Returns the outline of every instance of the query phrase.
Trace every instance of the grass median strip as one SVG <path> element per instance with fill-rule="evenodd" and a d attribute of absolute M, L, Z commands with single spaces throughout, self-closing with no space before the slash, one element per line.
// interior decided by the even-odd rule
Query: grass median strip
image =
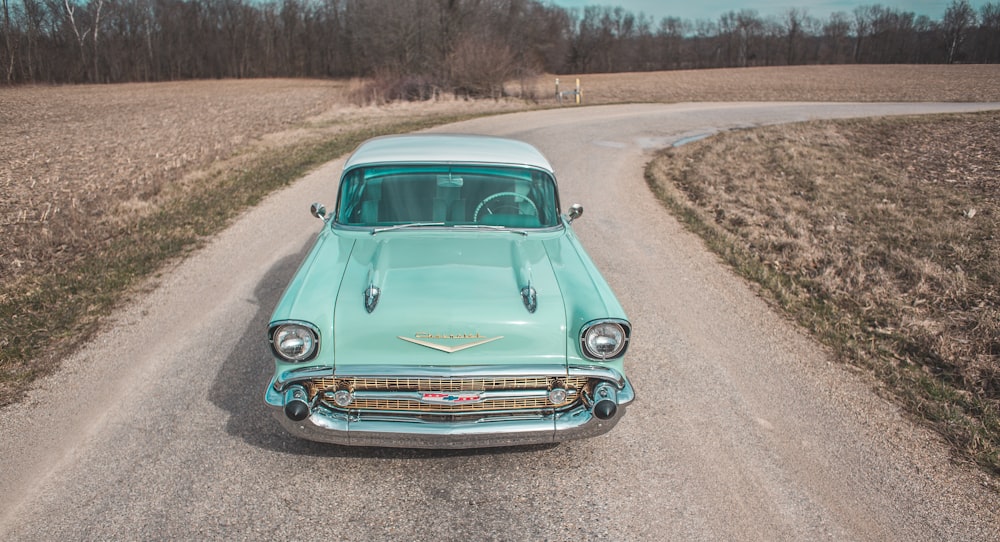
<path fill-rule="evenodd" d="M 37 377 L 47 374 L 56 368 L 59 360 L 91 336 L 100 322 L 142 279 L 155 273 L 163 264 L 200 246 L 209 236 L 222 230 L 242 211 L 254 205 L 267 195 L 299 178 L 311 168 L 348 153 L 366 139 L 380 135 L 413 131 L 439 124 L 464 120 L 470 114 L 401 121 L 354 130 L 330 137 L 264 151 L 246 160 L 236 169 L 223 169 L 207 175 L 194 189 L 178 190 L 162 200 L 158 209 L 132 221 L 94 249 L 76 255 L 70 263 L 59 269 L 23 277 L 0 292 L 0 406 L 17 400 Z"/>
<path fill-rule="evenodd" d="M 994 145 L 1000 135 L 1000 112 L 978 114 L 817 122 L 732 132 L 663 152 L 646 170 L 649 186 L 681 220 L 741 275 L 760 285 L 767 298 L 834 350 L 837 356 L 874 374 L 884 391 L 896 397 L 911 413 L 929 423 L 962 454 L 1000 475 L 1000 153 Z"/>

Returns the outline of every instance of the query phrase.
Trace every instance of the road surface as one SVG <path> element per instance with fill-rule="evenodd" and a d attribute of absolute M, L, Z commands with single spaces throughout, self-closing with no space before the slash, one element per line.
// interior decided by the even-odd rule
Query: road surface
<path fill-rule="evenodd" d="M 273 366 L 263 336 L 269 314 L 321 223 L 307 214 L 312 200 L 333 204 L 340 161 L 325 165 L 253 209 L 196 254 L 162 272 L 150 289 L 116 314 L 100 335 L 20 403 L 0 411 L 0 540 L 260 539 L 411 540 L 1000 540 L 1000 500 L 983 473 L 952 461 L 946 445 L 873 392 L 869 378 L 834 362 L 824 349 L 775 313 L 660 207 L 643 182 L 643 167 L 654 149 L 726 129 L 808 119 L 1000 108 L 998 104 L 770 104 L 613 105 L 520 113 L 450 125 L 436 131 L 486 133 L 516 137 L 535 144 L 554 162 L 565 208 L 579 201 L 587 211 L 574 226 L 634 322 L 633 343 L 625 363 L 639 396 L 621 423 L 606 436 L 559 445 L 476 451 L 420 451 L 338 447 L 297 440 L 284 433 L 261 400 Z"/>

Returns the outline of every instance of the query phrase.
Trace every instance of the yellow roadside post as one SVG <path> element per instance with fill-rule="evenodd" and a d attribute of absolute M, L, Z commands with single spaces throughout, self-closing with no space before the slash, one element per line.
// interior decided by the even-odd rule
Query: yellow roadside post
<path fill-rule="evenodd" d="M 580 80 L 578 77 L 576 80 L 576 86 L 574 90 L 570 91 L 565 91 L 565 94 L 573 94 L 575 98 L 573 102 L 578 105 L 582 103 L 582 90 Z M 563 103 L 564 92 L 560 91 L 560 82 L 559 78 L 556 78 L 555 83 L 555 94 L 559 104 Z"/>

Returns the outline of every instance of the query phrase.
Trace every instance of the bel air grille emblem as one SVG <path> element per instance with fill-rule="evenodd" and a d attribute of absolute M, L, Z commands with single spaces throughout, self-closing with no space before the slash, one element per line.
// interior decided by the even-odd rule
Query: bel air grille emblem
<path fill-rule="evenodd" d="M 471 404 L 480 402 L 481 398 L 479 393 L 423 393 L 422 398 L 422 402 L 426 403 L 443 404 Z"/>
<path fill-rule="evenodd" d="M 422 332 L 417 332 L 414 337 L 397 336 L 400 339 L 415 344 L 447 353 L 453 353 L 489 343 L 503 338 L 503 336 L 488 338 L 482 336 L 478 333 L 470 334 L 434 334 Z M 442 344 L 438 342 L 433 342 L 429 339 L 436 341 L 444 340 L 451 341 L 466 341 L 471 340 L 471 342 L 464 342 L 457 344 Z"/>

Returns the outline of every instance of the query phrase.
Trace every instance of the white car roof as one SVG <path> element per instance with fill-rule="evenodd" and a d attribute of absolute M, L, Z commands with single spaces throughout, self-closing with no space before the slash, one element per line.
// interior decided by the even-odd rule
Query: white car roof
<path fill-rule="evenodd" d="M 533 145 L 517 140 L 488 136 L 457 134 L 410 134 L 379 137 L 368 140 L 360 145 L 348 159 L 344 166 L 345 170 L 361 165 L 404 163 L 465 163 L 530 166 L 552 172 L 552 167 L 548 161 Z"/>

